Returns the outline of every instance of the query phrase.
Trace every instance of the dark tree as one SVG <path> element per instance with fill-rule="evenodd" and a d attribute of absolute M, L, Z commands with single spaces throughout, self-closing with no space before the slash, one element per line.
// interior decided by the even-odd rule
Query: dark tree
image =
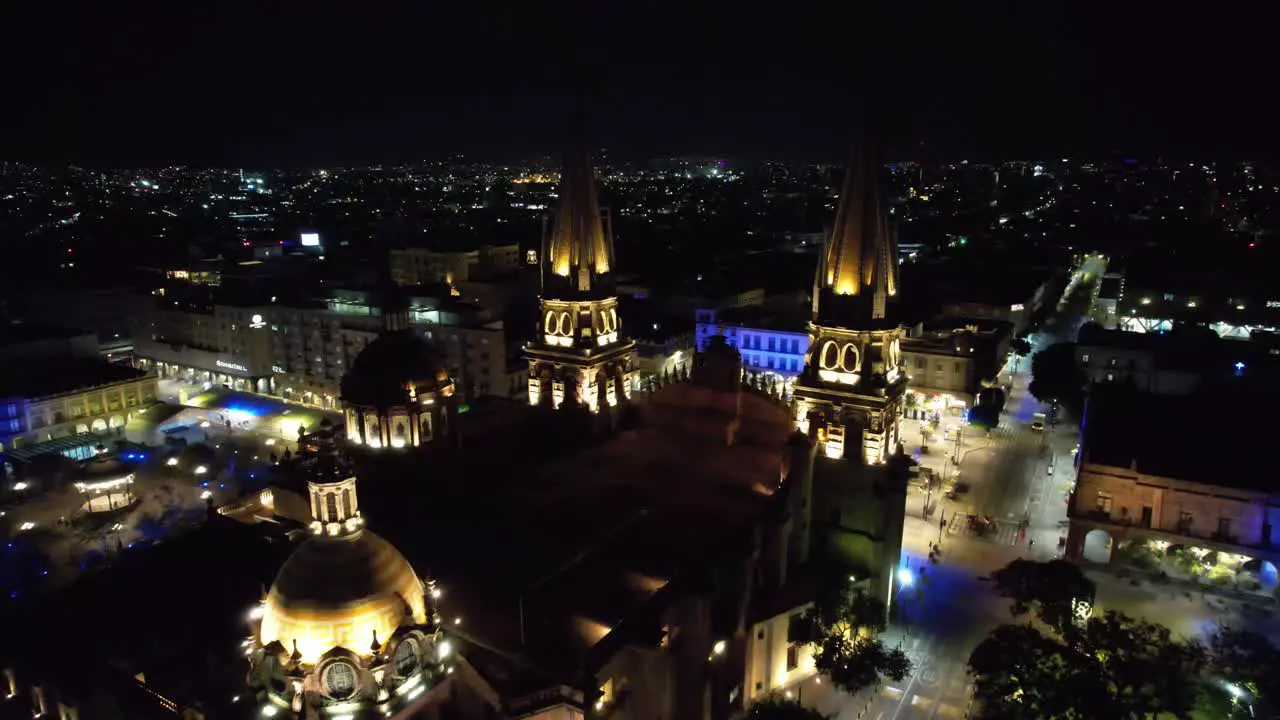
<path fill-rule="evenodd" d="M 1062 559 L 1042 562 L 1019 559 L 992 573 L 991 577 L 999 594 L 1012 600 L 1011 611 L 1016 618 L 1032 611 L 1044 622 L 1058 632 L 1064 632 L 1072 623 L 1073 602 L 1080 600 L 1093 604 L 1097 586 L 1075 565 Z"/>
<path fill-rule="evenodd" d="M 827 720 L 826 716 L 813 709 L 804 707 L 796 701 L 776 697 L 772 697 L 753 704 L 744 717 L 750 720 Z"/>
<path fill-rule="evenodd" d="M 1084 716 L 1071 714 L 1079 698 L 1093 696 L 1097 692 L 1082 692 L 1083 686 L 1091 684 L 1066 647 L 1029 626 L 1015 625 L 1001 625 L 974 649 L 968 661 L 969 671 L 974 681 L 975 718 L 1067 718 Z"/>
<path fill-rule="evenodd" d="M 1144 718 L 1167 714 L 1177 718 L 1189 717 L 1201 694 L 1200 678 L 1207 661 L 1204 649 L 1196 643 L 1175 640 L 1167 628 L 1110 611 L 1099 617 L 1078 618 L 1073 610 L 1079 600 L 1092 604 L 1096 586 L 1075 566 L 1064 561 L 1037 562 L 1017 560 L 991 575 L 998 593 L 1012 600 L 1011 612 L 1017 617 L 1031 612 L 1050 629 L 1046 634 L 1030 626 L 1004 625 L 992 633 L 970 655 L 969 666 L 975 682 L 975 699 L 981 708 L 977 718 Z"/>
<path fill-rule="evenodd" d="M 79 476 L 79 465 L 72 459 L 59 453 L 47 453 L 30 459 L 24 471 L 25 476 L 39 481 L 45 490 L 55 490 L 67 486 Z"/>
<path fill-rule="evenodd" d="M 972 652 L 969 661 L 979 718 L 1056 720 L 1060 719 L 1177 717 L 1190 718 L 1197 699 L 1204 654 L 1199 645 L 1173 640 L 1167 628 L 1110 611 L 1103 616 L 1089 619 L 1083 628 L 1071 629 L 1065 636 L 1049 636 L 1029 626 L 1004 625 L 996 630 Z"/>
<path fill-rule="evenodd" d="M 185 468 L 197 465 L 211 465 L 217 460 L 217 453 L 215 449 L 207 444 L 203 443 L 196 443 L 187 446 L 181 452 L 181 462 Z"/>
<path fill-rule="evenodd" d="M 830 678 L 837 687 L 850 694 L 855 694 L 866 688 L 878 685 L 884 676 L 899 682 L 910 673 L 910 663 L 903 649 L 887 647 L 878 636 L 885 629 L 887 612 L 884 602 L 860 590 L 854 591 L 841 584 L 825 588 L 816 600 L 814 609 L 804 614 L 790 629 L 791 641 L 814 645 L 815 666 L 818 672 Z"/>
<path fill-rule="evenodd" d="M 970 425 L 982 429 L 989 430 L 999 426 L 1000 408 L 993 405 L 976 405 L 970 411 L 968 416 Z"/>
<path fill-rule="evenodd" d="M 1280 699 L 1280 651 L 1266 637 L 1250 631 L 1225 628 L 1211 636 L 1208 647 L 1210 668 L 1214 677 L 1222 679 L 1221 683 L 1207 683 L 1205 687 L 1204 709 L 1210 716 L 1227 718 L 1246 717 L 1276 717 Z"/>
<path fill-rule="evenodd" d="M 1029 341 L 1024 338 L 1016 338 L 1011 341 L 1010 348 L 1015 354 L 1023 356 L 1030 354 L 1032 351 L 1032 347 Z"/>
<path fill-rule="evenodd" d="M 1043 402 L 1056 400 L 1078 417 L 1078 413 L 1082 406 L 1085 381 L 1084 374 L 1076 363 L 1074 343 L 1056 343 L 1032 356 L 1032 380 L 1028 389 L 1034 397 Z"/>

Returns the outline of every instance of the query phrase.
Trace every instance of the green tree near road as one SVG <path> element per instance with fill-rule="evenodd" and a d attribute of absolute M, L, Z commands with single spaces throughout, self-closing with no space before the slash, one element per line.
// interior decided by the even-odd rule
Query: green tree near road
<path fill-rule="evenodd" d="M 993 405 L 976 405 L 970 410 L 968 418 L 969 424 L 980 429 L 987 430 L 993 429 L 999 425 L 1000 408 Z"/>
<path fill-rule="evenodd" d="M 842 586 L 823 589 L 815 603 L 814 608 L 799 618 L 789 630 L 790 641 L 814 646 L 815 669 L 828 677 L 837 687 L 850 694 L 856 694 L 865 688 L 877 686 L 886 677 L 898 682 L 909 674 L 911 665 L 903 649 L 887 647 L 878 636 L 885 630 L 887 610 L 883 601 L 862 591 Z"/>
<path fill-rule="evenodd" d="M 998 593 L 1012 601 L 1011 612 L 1016 619 L 1031 612 L 1056 631 L 1063 632 L 1072 624 L 1073 604 L 1079 600 L 1092 604 L 1096 594 L 1096 585 L 1075 565 L 1064 560 L 1041 562 L 1019 559 L 992 573 L 991 578 Z"/>
<path fill-rule="evenodd" d="M 1029 355 L 1032 351 L 1032 347 L 1030 342 L 1024 338 L 1016 338 L 1011 341 L 1010 346 L 1011 351 L 1018 355 L 1023 356 Z"/>
<path fill-rule="evenodd" d="M 1206 717 L 1237 718 L 1275 718 L 1280 711 L 1280 651 L 1264 636 L 1250 631 L 1225 628 L 1211 636 L 1208 647 L 1211 676 L 1220 682 L 1206 682 L 1201 699 L 1203 712 Z"/>
<path fill-rule="evenodd" d="M 998 628 L 971 653 L 969 667 L 974 680 L 974 698 L 979 707 L 973 717 L 1009 720 L 1122 719 L 1167 716 L 1190 719 L 1198 701 L 1200 674 L 1205 665 L 1205 654 L 1201 646 L 1172 639 L 1168 628 L 1111 611 L 1100 617 L 1094 617 L 1064 634 L 1042 632 L 1029 625 L 1004 625 Z"/>
<path fill-rule="evenodd" d="M 1011 611 L 1016 618 L 1032 612 L 1042 626 L 1006 624 L 994 630 L 972 653 L 969 660 L 978 718 L 1029 719 L 1155 718 L 1216 718 L 1275 717 L 1273 698 L 1280 697 L 1280 651 L 1258 634 L 1227 629 L 1212 637 L 1208 645 L 1173 638 L 1168 628 L 1112 611 L 1084 620 L 1070 610 L 1076 600 L 1093 600 L 1094 585 L 1079 569 L 1062 561 L 1039 563 L 1019 560 L 991 575 L 997 592 L 1013 601 Z"/>
<path fill-rule="evenodd" d="M 772 697 L 753 704 L 745 716 L 749 720 L 827 720 L 827 716 L 813 709 L 804 707 L 796 701 L 776 697 Z"/>
<path fill-rule="evenodd" d="M 1029 389 L 1032 395 L 1042 402 L 1055 400 L 1072 413 L 1073 417 L 1078 417 L 1083 405 L 1085 378 L 1084 374 L 1076 363 L 1075 354 L 1076 343 L 1056 343 L 1033 355 L 1031 364 L 1032 378 Z"/>

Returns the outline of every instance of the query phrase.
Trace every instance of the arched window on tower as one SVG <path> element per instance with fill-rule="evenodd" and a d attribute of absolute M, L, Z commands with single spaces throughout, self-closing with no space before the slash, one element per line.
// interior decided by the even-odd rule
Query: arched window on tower
<path fill-rule="evenodd" d="M 325 494 L 326 508 L 326 513 L 325 522 L 337 522 L 338 518 L 337 497 L 337 493 L 330 492 Z"/>
<path fill-rule="evenodd" d="M 354 515 L 354 511 L 352 507 L 351 489 L 342 489 L 342 502 L 343 518 L 349 518 Z"/>

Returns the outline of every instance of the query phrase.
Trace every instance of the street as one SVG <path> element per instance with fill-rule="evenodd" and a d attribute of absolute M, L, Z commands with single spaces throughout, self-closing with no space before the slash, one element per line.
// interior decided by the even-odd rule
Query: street
<path fill-rule="evenodd" d="M 1006 366 L 999 378 L 1009 391 L 999 426 L 989 432 L 961 425 L 957 418 L 944 418 L 942 429 L 960 433 L 960 442 L 936 440 L 927 453 L 916 453 L 917 462 L 954 478 L 958 468 L 947 466 L 949 456 L 959 457 L 958 477 L 968 488 L 954 500 L 932 498 L 938 507 L 928 520 L 923 515 L 925 495 L 912 491 L 904 525 L 903 562 L 914 571 L 916 582 L 898 593 L 896 621 L 886 635 L 888 642 L 904 646 L 913 662 L 913 674 L 900 683 L 892 683 L 852 698 L 813 681 L 795 691 L 819 710 L 841 720 L 906 720 L 965 717 L 969 701 L 968 655 L 991 630 L 1010 619 L 1007 601 L 995 595 L 986 576 L 1019 557 L 1044 560 L 1059 556 L 1058 540 L 1065 536 L 1066 501 L 1074 475 L 1074 449 L 1078 440 L 1078 417 L 1038 431 L 1030 427 L 1044 407 L 1030 393 L 1030 356 Z M 1061 341 L 1073 341 L 1081 319 L 1088 314 L 1094 287 L 1077 282 L 1087 272 L 1096 284 L 1103 268 L 1100 260 L 1089 260 L 1068 286 L 1062 301 L 1040 330 L 1028 338 L 1035 352 Z M 1122 582 L 1100 576 L 1098 605 L 1143 615 L 1155 612 L 1163 623 L 1172 620 L 1162 609 L 1171 599 L 1148 596 Z M 1176 632 L 1199 632 L 1224 618 L 1223 612 L 1188 597 L 1181 615 L 1191 620 L 1174 626 Z M 969 531 L 968 515 L 993 516 L 996 526 L 984 534 Z M 903 438 L 920 438 L 918 421 L 904 421 Z M 930 545 L 941 539 L 942 554 L 937 564 L 928 561 Z"/>

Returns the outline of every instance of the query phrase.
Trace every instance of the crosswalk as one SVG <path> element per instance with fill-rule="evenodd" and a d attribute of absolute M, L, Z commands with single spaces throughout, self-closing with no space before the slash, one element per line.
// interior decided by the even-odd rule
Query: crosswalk
<path fill-rule="evenodd" d="M 970 513 L 958 512 L 951 517 L 948 525 L 947 534 L 952 537 L 964 537 L 984 540 L 1002 545 L 1013 545 L 1025 540 L 1019 523 L 1011 520 L 996 520 L 994 526 L 983 531 L 974 529 L 969 523 Z"/>
<path fill-rule="evenodd" d="M 948 720 L 964 718 L 973 692 L 962 660 L 956 657 L 940 657 L 936 652 L 939 648 L 915 643 L 908 653 L 914 669 L 912 675 L 901 684 L 887 684 L 879 688 L 878 695 L 891 703 L 892 711 L 885 713 L 872 708 L 864 717 L 902 720 L 931 719 L 935 718 Z"/>

